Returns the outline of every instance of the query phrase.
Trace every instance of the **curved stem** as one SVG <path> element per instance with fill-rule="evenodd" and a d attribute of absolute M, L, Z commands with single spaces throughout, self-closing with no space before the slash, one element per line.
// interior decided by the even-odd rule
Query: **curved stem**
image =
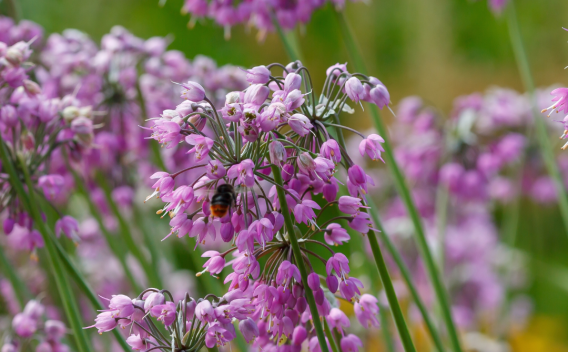
<path fill-rule="evenodd" d="M 386 164 L 389 165 L 389 169 L 393 176 L 397 190 L 404 203 L 415 229 L 414 233 L 416 242 L 441 309 L 443 318 L 452 344 L 452 349 L 456 352 L 462 352 L 457 329 L 452 317 L 448 294 L 442 282 L 441 277 L 426 239 L 425 233 L 420 216 L 415 205 L 403 174 L 396 161 L 388 136 L 388 131 L 384 123 L 380 118 L 378 108 L 374 105 L 370 105 L 371 115 L 376 128 L 379 133 L 385 140 L 385 152 Z M 366 71 L 362 56 L 356 44 L 350 28 L 343 13 L 337 13 L 338 21 L 340 25 L 344 40 L 353 61 L 354 61 L 356 70 L 362 72 Z M 369 236 L 370 239 L 375 236 Z"/>
<path fill-rule="evenodd" d="M 281 170 L 273 164 L 272 171 L 275 182 L 281 187 L 277 187 L 277 192 L 283 216 L 284 216 L 285 224 L 296 261 L 297 266 L 300 272 L 308 303 L 312 317 L 313 324 L 319 341 L 322 352 L 328 352 L 327 344 L 314 297 L 311 289 L 308 285 L 307 278 L 307 271 L 302 256 L 300 247 L 297 239 L 285 194 L 281 175 Z"/>
<path fill-rule="evenodd" d="M 286 53 L 290 59 L 290 60 L 294 61 L 299 60 L 299 56 L 293 48 L 292 46 L 287 39 L 285 34 L 276 17 L 272 10 L 271 12 L 270 10 L 270 16 L 273 24 L 280 38 L 286 52 Z"/>
<path fill-rule="evenodd" d="M 511 44 L 514 52 L 519 72 L 526 90 L 529 94 L 531 101 L 531 105 L 533 112 L 536 130 L 536 136 L 541 148 L 541 153 L 547 170 L 554 183 L 558 196 L 559 206 L 566 232 L 568 235 L 568 194 L 565 189 L 561 173 L 556 162 L 545 123 L 541 114 L 539 113 L 537 99 L 535 92 L 535 86 L 526 52 L 524 46 L 517 19 L 514 1 L 511 0 L 507 12 L 507 22 Z"/>

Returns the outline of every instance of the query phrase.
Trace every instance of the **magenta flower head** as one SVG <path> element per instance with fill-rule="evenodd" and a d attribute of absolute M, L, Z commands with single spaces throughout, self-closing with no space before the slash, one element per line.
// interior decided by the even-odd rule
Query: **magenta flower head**
<path fill-rule="evenodd" d="M 55 223 L 55 230 L 57 237 L 60 237 L 61 233 L 66 234 L 64 235 L 76 242 L 81 241 L 78 234 L 79 230 L 79 226 L 77 220 L 70 216 L 65 215 Z"/>
<path fill-rule="evenodd" d="M 94 327 L 97 328 L 99 334 L 113 330 L 118 324 L 118 319 L 116 319 L 110 311 L 104 311 L 99 313 L 95 319 L 95 324 L 91 326 L 87 327 L 88 328 Z"/>
<path fill-rule="evenodd" d="M 41 318 L 45 311 L 45 308 L 39 301 L 35 300 L 29 300 L 24 309 L 23 313 L 33 319 L 37 320 Z"/>
<path fill-rule="evenodd" d="M 0 121 L 4 123 L 5 126 L 11 128 L 15 127 L 18 123 L 19 118 L 18 118 L 16 110 L 14 106 L 10 105 L 5 105 L 0 108 Z"/>
<path fill-rule="evenodd" d="M 331 139 L 323 143 L 321 147 L 320 152 L 323 157 L 333 161 L 335 163 L 340 163 L 341 161 L 341 152 L 340 148 L 338 144 L 335 140 Z"/>
<path fill-rule="evenodd" d="M 214 145 L 215 141 L 210 138 L 198 135 L 193 134 L 186 137 L 185 139 L 187 143 L 195 146 L 187 152 L 189 153 L 195 153 L 195 157 L 198 161 L 206 157 L 211 149 Z"/>
<path fill-rule="evenodd" d="M 213 180 L 223 178 L 226 174 L 226 170 L 221 161 L 217 160 L 210 160 L 206 167 L 208 177 Z"/>
<path fill-rule="evenodd" d="M 211 258 L 207 260 L 203 266 L 205 269 L 205 271 L 209 271 L 211 275 L 218 274 L 222 271 L 225 265 L 225 259 L 216 251 L 208 251 L 204 253 L 203 253 L 202 257 L 207 257 Z"/>
<path fill-rule="evenodd" d="M 154 306 L 161 305 L 165 302 L 165 297 L 163 293 L 157 292 L 152 292 L 145 298 L 144 307 L 145 312 L 149 312 Z"/>
<path fill-rule="evenodd" d="M 365 100 L 376 105 L 381 110 L 384 106 L 388 106 L 390 102 L 390 95 L 386 87 L 382 84 L 378 84 L 367 92 L 367 95 Z"/>
<path fill-rule="evenodd" d="M 113 295 L 109 303 L 109 311 L 111 311 L 115 317 L 120 317 L 124 318 L 129 317 L 134 313 L 135 309 L 134 305 L 129 297 L 124 295 Z"/>
<path fill-rule="evenodd" d="M 283 144 L 278 141 L 272 141 L 269 145 L 269 154 L 271 163 L 280 166 L 278 167 L 282 167 L 282 164 L 286 162 L 287 158 L 287 155 L 286 150 L 283 145 Z"/>
<path fill-rule="evenodd" d="M 202 102 L 205 98 L 205 91 L 203 87 L 197 82 L 189 81 L 189 82 L 182 84 L 183 89 L 181 95 L 181 97 L 187 100 L 194 102 Z"/>
<path fill-rule="evenodd" d="M 340 197 L 338 202 L 339 210 L 345 213 L 350 214 L 356 214 L 359 212 L 360 208 L 370 208 L 362 205 L 362 200 L 358 198 L 347 196 L 343 196 L 341 197 Z"/>
<path fill-rule="evenodd" d="M 164 304 L 158 305 L 153 306 L 150 310 L 152 316 L 157 318 L 158 321 L 162 321 L 165 326 L 170 326 L 174 321 L 176 317 L 176 307 L 175 303 L 169 301 Z"/>
<path fill-rule="evenodd" d="M 63 176 L 56 174 L 52 174 L 50 175 L 46 175 L 40 176 L 38 182 L 38 186 L 41 187 L 47 199 L 54 200 L 61 192 L 65 184 L 65 180 Z"/>
<path fill-rule="evenodd" d="M 59 340 L 65 336 L 67 330 L 65 324 L 62 322 L 58 320 L 47 320 L 44 325 L 44 330 L 48 339 L 53 340 Z"/>
<path fill-rule="evenodd" d="M 367 294 L 363 294 L 357 303 L 356 301 L 354 307 L 355 315 L 363 327 L 369 328 L 372 326 L 378 328 L 380 325 L 378 318 L 379 307 L 378 306 L 378 299 L 371 295 Z"/>
<path fill-rule="evenodd" d="M 381 144 L 385 142 L 383 138 L 376 134 L 372 134 L 362 141 L 359 146 L 359 151 L 362 157 L 366 154 L 374 161 L 380 160 L 384 162 L 381 156 L 381 152 L 384 152 L 384 149 Z"/>
<path fill-rule="evenodd" d="M 248 316 L 245 320 L 241 320 L 239 323 L 239 329 L 241 332 L 247 343 L 251 343 L 256 338 L 259 336 L 259 330 L 257 325 L 256 322 L 249 317 Z"/>
<path fill-rule="evenodd" d="M 345 84 L 345 91 L 348 97 L 356 103 L 365 98 L 365 90 L 361 82 L 358 78 L 354 77 L 350 77 Z"/>
<path fill-rule="evenodd" d="M 146 340 L 147 339 L 142 338 L 141 334 L 131 334 L 126 340 L 127 344 L 135 351 L 143 351 L 147 350 L 148 346 Z"/>
<path fill-rule="evenodd" d="M 330 245 L 335 245 L 335 246 L 344 244 L 342 242 L 347 242 L 350 238 L 350 237 L 346 230 L 342 228 L 338 223 L 332 223 L 328 225 L 324 234 L 324 241 Z"/>
<path fill-rule="evenodd" d="M 263 66 L 257 66 L 247 71 L 246 79 L 248 83 L 255 84 L 263 84 L 268 83 L 270 75 L 270 71 L 265 66 L 261 65 Z"/>
<path fill-rule="evenodd" d="M 196 308 L 195 309 L 196 318 L 205 323 L 209 322 L 213 322 L 215 320 L 215 316 L 214 309 L 209 301 L 205 300 L 197 304 Z"/>
<path fill-rule="evenodd" d="M 303 137 L 307 135 L 313 127 L 313 125 L 311 124 L 309 119 L 304 115 L 298 113 L 293 115 L 288 119 L 288 123 L 291 129 L 299 135 Z"/>
<path fill-rule="evenodd" d="M 341 350 L 347 352 L 358 352 L 360 348 L 364 347 L 361 341 L 357 336 L 353 334 L 350 334 L 343 337 L 340 342 Z"/>
<path fill-rule="evenodd" d="M 246 92 L 244 98 L 244 102 L 252 104 L 258 106 L 262 105 L 267 99 L 270 92 L 268 87 L 261 84 L 254 84 L 249 87 Z"/>
<path fill-rule="evenodd" d="M 286 77 L 284 83 L 284 91 L 286 92 L 290 92 L 294 90 L 298 90 L 301 88 L 302 78 L 299 74 L 293 73 L 289 73 Z"/>
<path fill-rule="evenodd" d="M 542 110 L 543 113 L 550 110 L 549 117 L 553 112 L 568 113 L 568 88 L 556 88 L 551 93 L 554 97 L 552 100 L 553 104 L 547 108 Z"/>
<path fill-rule="evenodd" d="M 12 327 L 15 333 L 20 336 L 26 338 L 31 337 L 37 330 L 37 319 L 34 318 L 24 313 L 18 313 L 12 321 Z"/>

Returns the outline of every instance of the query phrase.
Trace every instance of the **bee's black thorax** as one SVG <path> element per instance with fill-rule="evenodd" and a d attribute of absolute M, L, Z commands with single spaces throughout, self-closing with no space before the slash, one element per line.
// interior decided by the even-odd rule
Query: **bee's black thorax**
<path fill-rule="evenodd" d="M 216 192 L 211 199 L 211 205 L 215 205 L 217 204 L 230 206 L 233 205 L 236 200 L 236 195 L 232 186 L 228 184 L 224 184 L 219 186 L 216 190 Z"/>

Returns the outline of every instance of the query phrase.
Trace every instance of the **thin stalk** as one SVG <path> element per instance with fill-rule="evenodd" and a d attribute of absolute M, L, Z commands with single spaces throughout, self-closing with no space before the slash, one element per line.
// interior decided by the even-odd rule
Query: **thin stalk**
<path fill-rule="evenodd" d="M 102 310 L 107 309 L 102 304 L 97 296 L 76 267 L 67 254 L 59 242 L 53 241 L 65 267 L 80 289 L 90 302 L 93 307 L 97 310 Z M 131 350 L 130 346 L 126 342 L 124 338 L 116 328 L 112 332 L 115 337 L 117 341 L 125 352 L 130 352 Z"/>
<path fill-rule="evenodd" d="M 332 350 L 334 352 L 340 352 L 340 350 L 338 348 L 337 343 L 330 329 L 326 319 L 324 317 L 323 321 L 325 332 L 326 334 Z"/>
<path fill-rule="evenodd" d="M 389 326 L 386 312 L 390 309 L 379 302 L 379 317 L 381 326 L 381 330 L 383 334 L 383 337 L 387 352 L 396 352 L 394 342 L 389 330 Z"/>
<path fill-rule="evenodd" d="M 415 239 L 432 285 L 441 309 L 446 328 L 451 341 L 452 349 L 456 352 L 462 352 L 462 348 L 459 340 L 458 332 L 452 317 L 448 294 L 443 284 L 432 254 L 427 242 L 420 216 L 415 205 L 403 174 L 396 161 L 388 136 L 388 131 L 384 123 L 380 118 L 378 108 L 374 105 L 370 105 L 371 116 L 375 126 L 380 135 L 385 139 L 385 154 L 386 162 L 393 177 L 398 192 L 401 197 L 415 228 Z M 337 18 L 340 25 L 345 44 L 352 59 L 355 64 L 355 69 L 364 73 L 365 67 L 362 56 L 355 41 L 350 28 L 343 13 L 337 13 Z M 369 236 L 370 239 L 375 236 Z"/>
<path fill-rule="evenodd" d="M 389 304 L 391 307 L 391 312 L 403 345 L 406 352 L 415 352 L 416 350 L 411 337 L 401 309 L 385 262 L 376 237 L 372 231 L 367 236 L 369 240 L 376 264 Z"/>
<path fill-rule="evenodd" d="M 73 175 L 76 187 L 87 203 L 91 214 L 96 220 L 103 235 L 109 247 L 113 253 L 118 259 L 125 274 L 132 287 L 135 292 L 141 292 L 141 290 L 126 262 L 126 254 L 122 249 L 122 243 L 120 236 L 113 236 L 106 227 L 104 220 L 101 215 L 97 206 L 89 195 L 88 191 L 83 181 L 74 169 L 68 164 L 68 168 Z"/>
<path fill-rule="evenodd" d="M 112 198 L 110 188 L 107 181 L 104 177 L 97 177 L 97 181 L 103 190 L 107 201 L 110 207 L 112 212 L 117 219 L 119 224 L 121 238 L 123 238 L 129 250 L 139 262 L 145 273 L 151 287 L 163 287 L 158 273 L 154 269 L 142 252 L 139 244 L 137 244 L 132 234 L 130 227 L 117 205 Z"/>
<path fill-rule="evenodd" d="M 87 352 L 91 351 L 91 346 L 84 331 L 79 309 L 69 282 L 67 276 L 64 272 L 64 268 L 51 237 L 39 210 L 35 206 L 30 206 L 31 215 L 36 225 L 44 240 L 47 249 L 49 262 L 52 269 L 64 309 L 69 322 L 71 326 L 78 349 L 82 352 Z M 23 158 L 20 163 L 24 173 L 25 182 L 28 188 L 29 205 L 38 204 L 33 191 L 33 184 Z"/>
<path fill-rule="evenodd" d="M 272 171 L 275 182 L 281 187 L 276 187 L 282 213 L 284 217 L 286 228 L 294 254 L 296 260 L 296 264 L 300 272 L 305 291 L 305 295 L 312 315 L 312 320 L 322 352 L 329 352 L 316 304 L 313 293 L 307 282 L 307 272 L 296 235 L 287 202 L 285 193 L 283 187 L 283 183 L 280 169 L 276 165 L 272 165 Z"/>
<path fill-rule="evenodd" d="M 438 261 L 439 269 L 441 273 L 444 273 L 445 259 L 445 249 L 446 231 L 448 210 L 449 196 L 449 192 L 448 188 L 444 185 L 440 184 L 437 189 L 436 202 L 436 223 L 438 235 L 438 250 L 439 254 Z"/>
<path fill-rule="evenodd" d="M 376 212 L 369 212 L 376 228 L 380 230 L 379 235 L 381 240 L 384 244 L 397 265 L 406 284 L 408 289 L 410 292 L 416 305 L 420 311 L 436 349 L 440 352 L 444 351 L 444 347 L 440 336 L 434 323 L 430 317 L 429 313 L 412 280 L 412 276 L 408 268 L 399 252 L 385 231 L 379 218 Z M 368 202 L 372 209 L 376 209 L 375 205 L 369 197 Z"/>
<path fill-rule="evenodd" d="M 536 136 L 541 148 L 541 153 L 547 170 L 554 183 L 558 196 L 558 200 L 561 214 L 566 232 L 568 235 L 568 195 L 564 186 L 561 173 L 556 162 L 552 147 L 544 120 L 538 110 L 537 98 L 535 92 L 535 86 L 520 30 L 518 23 L 514 1 L 511 1 L 507 13 L 507 21 L 511 43 L 515 56 L 519 72 L 526 90 L 530 96 L 536 130 Z"/>
<path fill-rule="evenodd" d="M 160 258 L 158 250 L 159 246 L 155 245 L 153 239 L 152 241 L 151 229 L 148 224 L 146 224 L 145 218 L 138 207 L 135 204 L 132 208 L 133 212 L 134 222 L 136 223 L 142 234 L 144 242 L 150 253 L 150 263 L 152 266 L 152 270 L 157 274 L 159 279 L 159 262 Z M 162 287 L 161 285 L 158 287 Z"/>
<path fill-rule="evenodd" d="M 272 11 L 270 15 L 273 24 L 276 29 L 277 33 L 280 38 L 286 52 L 286 53 L 290 59 L 290 60 L 294 61 L 299 60 L 299 56 L 288 39 L 282 28 L 279 23 L 274 13 Z"/>
<path fill-rule="evenodd" d="M 10 282 L 15 295 L 18 301 L 21 311 L 23 309 L 27 301 L 28 301 L 32 298 L 31 294 L 29 290 L 18 274 L 15 269 L 11 264 L 5 254 L 2 246 L 0 246 L 0 267 L 2 267 L 4 272 L 7 276 Z"/>

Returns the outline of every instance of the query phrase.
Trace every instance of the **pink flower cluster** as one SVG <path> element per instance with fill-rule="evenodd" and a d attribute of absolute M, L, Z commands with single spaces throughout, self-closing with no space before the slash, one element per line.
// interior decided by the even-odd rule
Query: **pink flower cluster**
<path fill-rule="evenodd" d="M 278 64 L 254 67 L 246 72 L 249 85 L 245 90 L 227 93 L 225 104 L 220 110 L 216 108 L 201 85 L 195 82 L 181 83 L 184 111 L 164 111 L 161 117 L 153 120 L 152 137 L 169 148 L 183 146 L 190 158 L 190 166 L 175 173 L 159 172 L 153 175 L 153 192 L 147 199 L 157 196 L 166 204 L 157 214 L 169 215 L 171 230 L 167 237 L 173 234 L 196 238 L 196 245 L 220 238 L 231 247 L 224 252 L 208 251 L 203 255 L 208 258 L 203 270 L 216 276 L 229 266 L 233 268 L 223 281 L 229 284 L 227 295 L 235 295 L 252 304 L 251 323 L 258 327 L 257 347 L 264 348 L 288 348 L 299 351 L 301 343 L 312 334 L 309 326 L 312 312 L 307 308 L 304 283 L 301 278 L 296 255 L 300 254 L 307 267 L 312 268 L 311 260 L 320 260 L 327 268 L 321 275 L 311 269 L 306 282 L 313 293 L 319 314 L 330 320 L 332 315 L 340 321 L 334 327 L 342 334 L 346 326 L 344 313 L 335 308 L 335 293 L 356 304 L 357 317 L 366 326 L 377 326 L 377 305 L 372 296 L 362 295 L 362 281 L 350 276 L 349 258 L 327 245 L 339 245 L 349 240 L 347 230 L 337 222 L 344 221 L 353 230 L 365 234 L 372 228 L 364 198 L 373 181 L 359 165 L 354 164 L 341 142 L 331 136 L 344 130 L 359 133 L 337 123 L 341 111 L 353 112 L 346 100 L 358 103 L 365 101 L 383 107 L 389 103 L 388 90 L 378 79 L 348 72 L 345 65 L 335 65 L 330 68 L 321 95 L 316 97 L 309 73 L 299 60 L 286 66 Z M 212 213 L 213 192 L 223 183 L 237 190 L 226 214 Z M 374 133 L 361 141 L 359 151 L 373 160 L 380 160 L 383 139 Z M 340 182 L 335 175 L 341 166 L 347 171 L 346 185 L 350 196 L 338 196 Z M 335 204 L 344 215 L 323 222 L 320 217 Z M 347 346 L 360 346 L 360 341 L 354 335 L 344 336 L 341 343 Z M 307 244 L 319 246 L 330 253 L 325 259 L 307 248 Z M 294 254 L 289 238 L 293 236 L 299 237 L 301 253 Z M 285 215 L 293 216 L 296 230 L 284 227 Z M 277 187 L 284 189 L 286 200 L 278 199 Z M 287 203 L 290 213 L 283 214 L 282 201 Z M 179 176 L 192 170 L 192 176 L 181 180 Z M 277 347 L 284 335 L 288 340 L 283 346 Z M 271 72 L 277 68 L 282 72 L 281 78 Z M 258 259 L 268 255 L 268 259 L 264 265 Z M 317 239 L 322 234 L 327 244 Z M 229 261 L 225 258 L 232 253 L 234 259 Z M 277 181 L 278 177 L 284 181 L 281 186 Z M 322 201 L 328 202 L 324 207 L 319 206 Z M 279 170 L 277 178 L 272 171 Z"/>
<path fill-rule="evenodd" d="M 32 45 L 41 39 L 41 28 L 24 21 L 16 26 L 11 20 L 1 17 L 0 23 L 5 30 L 0 42 L 0 132 L 10 161 L 21 170 L 21 165 L 25 165 L 37 187 L 41 189 L 46 201 L 61 201 L 69 192 L 71 181 L 62 156 L 64 152 L 73 157 L 78 157 L 91 147 L 94 137 L 93 112 L 90 106 L 85 105 L 72 94 L 57 96 L 52 96 L 44 91 L 43 87 L 30 78 L 38 75 L 35 64 L 29 61 L 32 54 Z M 0 210 L 4 216 L 3 230 L 7 236 L 15 232 L 16 239 L 11 242 L 15 247 L 28 250 L 33 253 L 35 248 L 43 246 L 43 240 L 37 231 L 33 230 L 33 223 L 6 177 L 1 179 L 0 186 L 3 201 Z M 77 222 L 67 215 L 59 220 L 56 227 L 58 234 L 63 233 L 68 237 L 77 240 Z M 1 171 L 6 175 L 5 164 Z M 23 173 L 20 180 L 24 182 Z"/>
<path fill-rule="evenodd" d="M 338 11 L 344 8 L 346 0 L 308 0 L 304 1 L 290 0 L 247 0 L 243 1 L 225 0 L 221 1 L 217 0 L 185 0 L 182 11 L 191 15 L 190 27 L 192 27 L 199 18 L 208 18 L 213 20 L 218 24 L 226 28 L 226 37 L 228 35 L 230 27 L 240 24 L 249 24 L 259 29 L 261 33 L 262 38 L 267 31 L 274 31 L 274 27 L 273 20 L 276 20 L 282 28 L 289 30 L 294 28 L 298 24 L 306 24 L 310 19 L 313 12 L 329 3 L 333 5 Z"/>
<path fill-rule="evenodd" d="M 21 351 L 28 340 L 28 349 L 29 347 L 29 342 L 32 338 L 40 340 L 35 351 L 70 352 L 69 347 L 61 342 L 66 333 L 66 328 L 62 321 L 51 319 L 45 320 L 45 308 L 42 304 L 35 300 L 30 300 L 24 308 L 23 312 L 16 314 L 12 321 L 11 327 L 16 336 L 6 339 L 1 348 L 2 351 L 13 352 Z"/>

